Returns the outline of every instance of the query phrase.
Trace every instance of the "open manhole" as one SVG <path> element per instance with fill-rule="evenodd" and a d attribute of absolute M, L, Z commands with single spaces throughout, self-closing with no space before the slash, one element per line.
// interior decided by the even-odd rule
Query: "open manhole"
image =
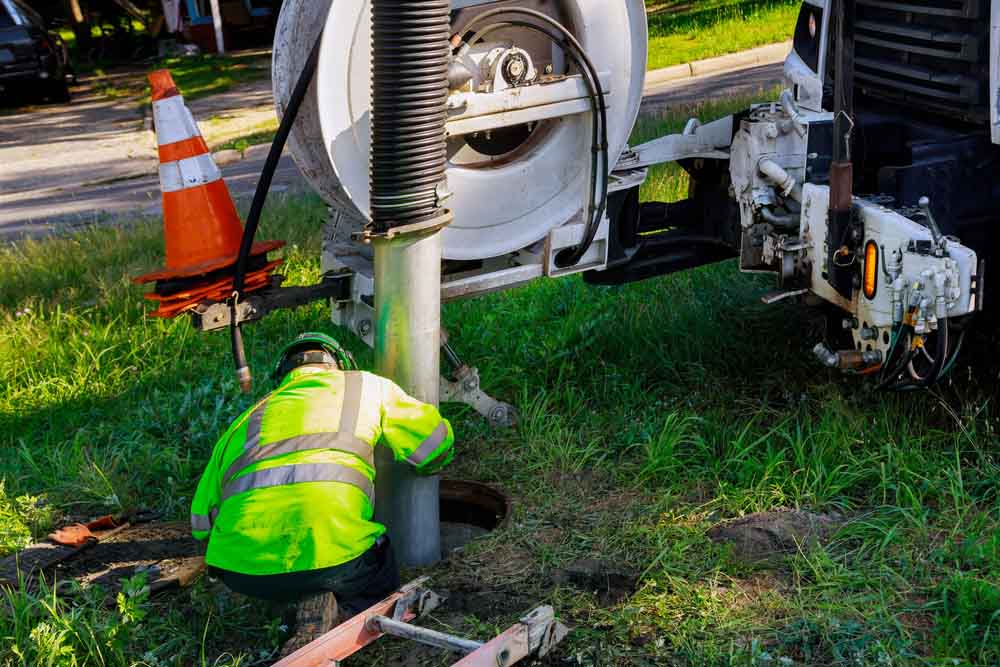
<path fill-rule="evenodd" d="M 440 480 L 440 502 L 441 540 L 442 551 L 446 555 L 477 538 L 484 536 L 500 527 L 508 517 L 510 509 L 509 500 L 503 493 L 489 486 L 480 483 L 460 480 Z"/>

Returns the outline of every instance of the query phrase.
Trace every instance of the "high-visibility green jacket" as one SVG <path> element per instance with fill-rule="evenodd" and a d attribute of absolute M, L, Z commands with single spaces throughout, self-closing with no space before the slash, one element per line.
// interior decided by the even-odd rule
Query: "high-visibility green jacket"
<path fill-rule="evenodd" d="M 374 447 L 380 440 L 392 450 L 397 461 L 409 461 L 421 473 L 432 474 L 452 460 L 454 436 L 451 426 L 433 406 L 414 400 L 391 381 L 372 374 L 304 367 L 292 372 L 279 388 L 236 420 L 218 441 L 193 499 L 191 519 L 194 537 L 208 540 L 206 563 L 219 568 L 249 575 L 278 574 L 332 567 L 352 560 L 367 551 L 386 529 L 372 520 L 374 508 Z"/>

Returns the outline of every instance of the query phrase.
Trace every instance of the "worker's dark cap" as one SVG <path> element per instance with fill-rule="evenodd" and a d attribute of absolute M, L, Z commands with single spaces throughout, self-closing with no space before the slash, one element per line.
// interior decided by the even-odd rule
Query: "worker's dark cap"
<path fill-rule="evenodd" d="M 282 381 L 293 369 L 309 364 L 329 364 L 338 366 L 341 370 L 357 370 L 357 365 L 352 355 L 335 339 L 327 334 L 316 332 L 309 332 L 302 334 L 285 346 L 276 363 L 272 378 L 276 383 Z"/>

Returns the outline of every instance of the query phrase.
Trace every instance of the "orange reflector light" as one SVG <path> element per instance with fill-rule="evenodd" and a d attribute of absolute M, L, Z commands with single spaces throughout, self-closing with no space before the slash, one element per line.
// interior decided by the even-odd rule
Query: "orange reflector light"
<path fill-rule="evenodd" d="M 878 263 L 879 259 L 878 244 L 874 241 L 869 241 L 866 246 L 865 251 L 865 257 L 863 283 L 863 292 L 867 299 L 873 300 L 876 294 L 878 285 Z"/>

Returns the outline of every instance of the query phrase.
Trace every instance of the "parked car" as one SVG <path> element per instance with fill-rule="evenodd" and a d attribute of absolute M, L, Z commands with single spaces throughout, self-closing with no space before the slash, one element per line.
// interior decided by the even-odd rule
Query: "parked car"
<path fill-rule="evenodd" d="M 72 75 L 66 45 L 58 35 L 48 30 L 42 17 L 21 0 L 0 0 L 0 85 L 4 90 L 21 88 L 34 95 L 45 97 L 57 102 L 69 102 L 69 80 Z"/>

